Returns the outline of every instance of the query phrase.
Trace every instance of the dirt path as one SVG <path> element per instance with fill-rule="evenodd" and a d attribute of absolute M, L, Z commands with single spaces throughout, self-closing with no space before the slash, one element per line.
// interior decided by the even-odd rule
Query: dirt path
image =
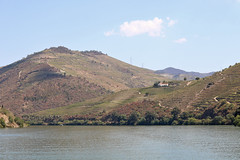
<path fill-rule="evenodd" d="M 197 93 L 195 95 L 194 99 L 189 102 L 187 106 L 188 109 L 192 104 L 192 103 L 198 99 L 204 90 L 209 89 L 206 87 L 204 88 Z M 221 82 L 222 81 L 226 79 L 225 77 L 220 77 L 222 78 L 217 81 L 216 82 L 214 86 L 215 86 Z M 213 98 L 215 99 L 214 100 L 217 102 L 220 102 L 217 100 L 217 96 Z M 189 82 L 188 81 L 187 86 L 191 84 L 191 82 Z"/>
<path fill-rule="evenodd" d="M 188 86 L 193 82 L 191 81 L 187 83 L 187 87 Z"/>
<path fill-rule="evenodd" d="M 217 100 L 217 96 L 213 98 L 215 99 L 214 100 L 217 102 L 220 102 Z"/>

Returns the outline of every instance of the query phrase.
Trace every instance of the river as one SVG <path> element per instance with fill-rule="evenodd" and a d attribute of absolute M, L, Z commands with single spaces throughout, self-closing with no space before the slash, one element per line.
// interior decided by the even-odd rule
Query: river
<path fill-rule="evenodd" d="M 16 129 L 0 129 L 0 160 L 126 160 L 210 160 L 240 160 L 240 128 L 231 126 L 32 126 L 32 127 Z"/>

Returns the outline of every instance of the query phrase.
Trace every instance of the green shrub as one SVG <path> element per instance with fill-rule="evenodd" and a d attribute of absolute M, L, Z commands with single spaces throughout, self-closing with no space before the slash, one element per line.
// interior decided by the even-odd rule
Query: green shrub
<path fill-rule="evenodd" d="M 184 120 L 180 118 L 177 119 L 179 120 L 175 120 L 178 122 L 178 125 L 183 125 L 186 120 Z"/>
<path fill-rule="evenodd" d="M 121 120 L 120 123 L 120 125 L 126 125 L 127 121 L 125 120 Z"/>
<path fill-rule="evenodd" d="M 21 127 L 25 126 L 24 125 L 24 121 L 18 117 L 17 117 L 13 120 Z"/>
<path fill-rule="evenodd" d="M 238 108 L 237 108 L 234 114 L 235 117 L 237 117 L 237 115 L 240 115 L 240 107 Z"/>
<path fill-rule="evenodd" d="M 92 124 L 95 125 L 104 125 L 104 123 L 102 121 L 98 120 L 94 121 L 92 121 Z"/>
<path fill-rule="evenodd" d="M 0 120 L 0 128 L 5 128 L 6 126 L 5 120 L 2 118 Z"/>
<path fill-rule="evenodd" d="M 227 114 L 226 116 L 227 120 L 230 120 L 231 122 L 232 124 L 235 118 L 233 114 Z"/>
<path fill-rule="evenodd" d="M 189 118 L 186 122 L 187 125 L 198 125 L 202 124 L 202 121 L 198 119 L 191 117 L 193 118 Z"/>
<path fill-rule="evenodd" d="M 195 80 L 199 80 L 201 78 L 197 77 L 196 76 Z"/>
<path fill-rule="evenodd" d="M 174 120 L 171 125 L 178 125 L 180 123 L 176 120 Z"/>
<path fill-rule="evenodd" d="M 168 117 L 161 117 L 159 120 L 159 124 L 162 125 L 169 125 L 170 121 L 170 118 Z"/>
<path fill-rule="evenodd" d="M 177 120 L 178 118 L 178 116 L 180 113 L 181 112 L 180 109 L 179 109 L 176 107 L 172 109 L 174 110 L 171 111 L 172 117 L 173 115 L 173 120 Z"/>
<path fill-rule="evenodd" d="M 147 111 L 145 115 L 145 119 L 147 124 L 151 124 L 153 120 L 154 121 L 156 117 L 156 115 L 154 113 Z"/>
<path fill-rule="evenodd" d="M 228 120 L 224 118 L 223 117 L 222 124 L 225 125 L 231 124 L 232 123 Z"/>
<path fill-rule="evenodd" d="M 83 120 L 77 120 L 76 123 L 76 125 L 84 125 L 85 123 L 85 121 Z"/>
<path fill-rule="evenodd" d="M 159 86 L 157 85 L 161 82 L 159 81 L 157 82 L 155 82 L 153 86 L 154 88 L 158 88 Z"/>
<path fill-rule="evenodd" d="M 155 125 L 159 125 L 159 121 L 160 120 L 156 119 L 152 121 L 151 124 Z"/>
<path fill-rule="evenodd" d="M 139 118 L 139 114 L 136 112 L 132 112 L 128 119 L 128 124 L 131 125 L 136 125 L 138 122 Z"/>
<path fill-rule="evenodd" d="M 8 116 L 10 117 L 8 118 L 10 123 L 13 123 L 14 121 L 14 120 L 12 116 Z"/>
<path fill-rule="evenodd" d="M 141 125 L 145 125 L 146 124 L 146 120 L 143 116 L 139 121 L 138 124 Z"/>
<path fill-rule="evenodd" d="M 212 121 L 212 124 L 216 125 L 220 125 L 224 122 L 221 121 L 223 121 L 223 117 L 221 116 L 215 116 Z"/>
<path fill-rule="evenodd" d="M 122 122 L 127 120 L 127 119 L 126 115 L 121 115 L 116 112 L 114 112 L 110 114 L 110 117 L 113 124 L 120 124 L 121 120 Z"/>
<path fill-rule="evenodd" d="M 207 117 L 207 118 L 202 120 L 202 122 L 204 125 L 208 125 L 212 124 L 212 120 L 211 117 Z"/>
<path fill-rule="evenodd" d="M 237 115 L 233 123 L 235 125 L 233 126 L 237 126 L 240 127 L 240 115 Z"/>
<path fill-rule="evenodd" d="M 188 112 L 182 112 L 182 114 L 180 116 L 181 119 L 186 120 L 188 119 L 190 115 L 189 114 Z"/>

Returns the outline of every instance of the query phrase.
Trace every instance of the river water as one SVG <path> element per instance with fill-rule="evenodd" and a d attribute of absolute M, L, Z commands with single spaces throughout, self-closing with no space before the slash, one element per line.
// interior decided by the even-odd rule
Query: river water
<path fill-rule="evenodd" d="M 33 127 L 17 129 L 0 129 L 0 160 L 126 160 L 199 160 L 240 160 L 240 128 L 229 126 L 33 126 Z"/>

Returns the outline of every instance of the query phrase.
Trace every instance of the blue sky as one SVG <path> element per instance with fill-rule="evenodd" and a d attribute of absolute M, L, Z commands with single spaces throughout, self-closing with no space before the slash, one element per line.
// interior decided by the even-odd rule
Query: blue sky
<path fill-rule="evenodd" d="M 221 70 L 240 61 L 240 0 L 130 0 L 43 0 L 39 1 L 27 0 L 0 0 L 0 66 L 7 65 L 31 54 L 53 46 L 64 46 L 73 50 L 99 50 L 113 57 L 134 65 L 155 70 L 162 69 L 170 66 L 188 71 L 208 72 Z"/>

